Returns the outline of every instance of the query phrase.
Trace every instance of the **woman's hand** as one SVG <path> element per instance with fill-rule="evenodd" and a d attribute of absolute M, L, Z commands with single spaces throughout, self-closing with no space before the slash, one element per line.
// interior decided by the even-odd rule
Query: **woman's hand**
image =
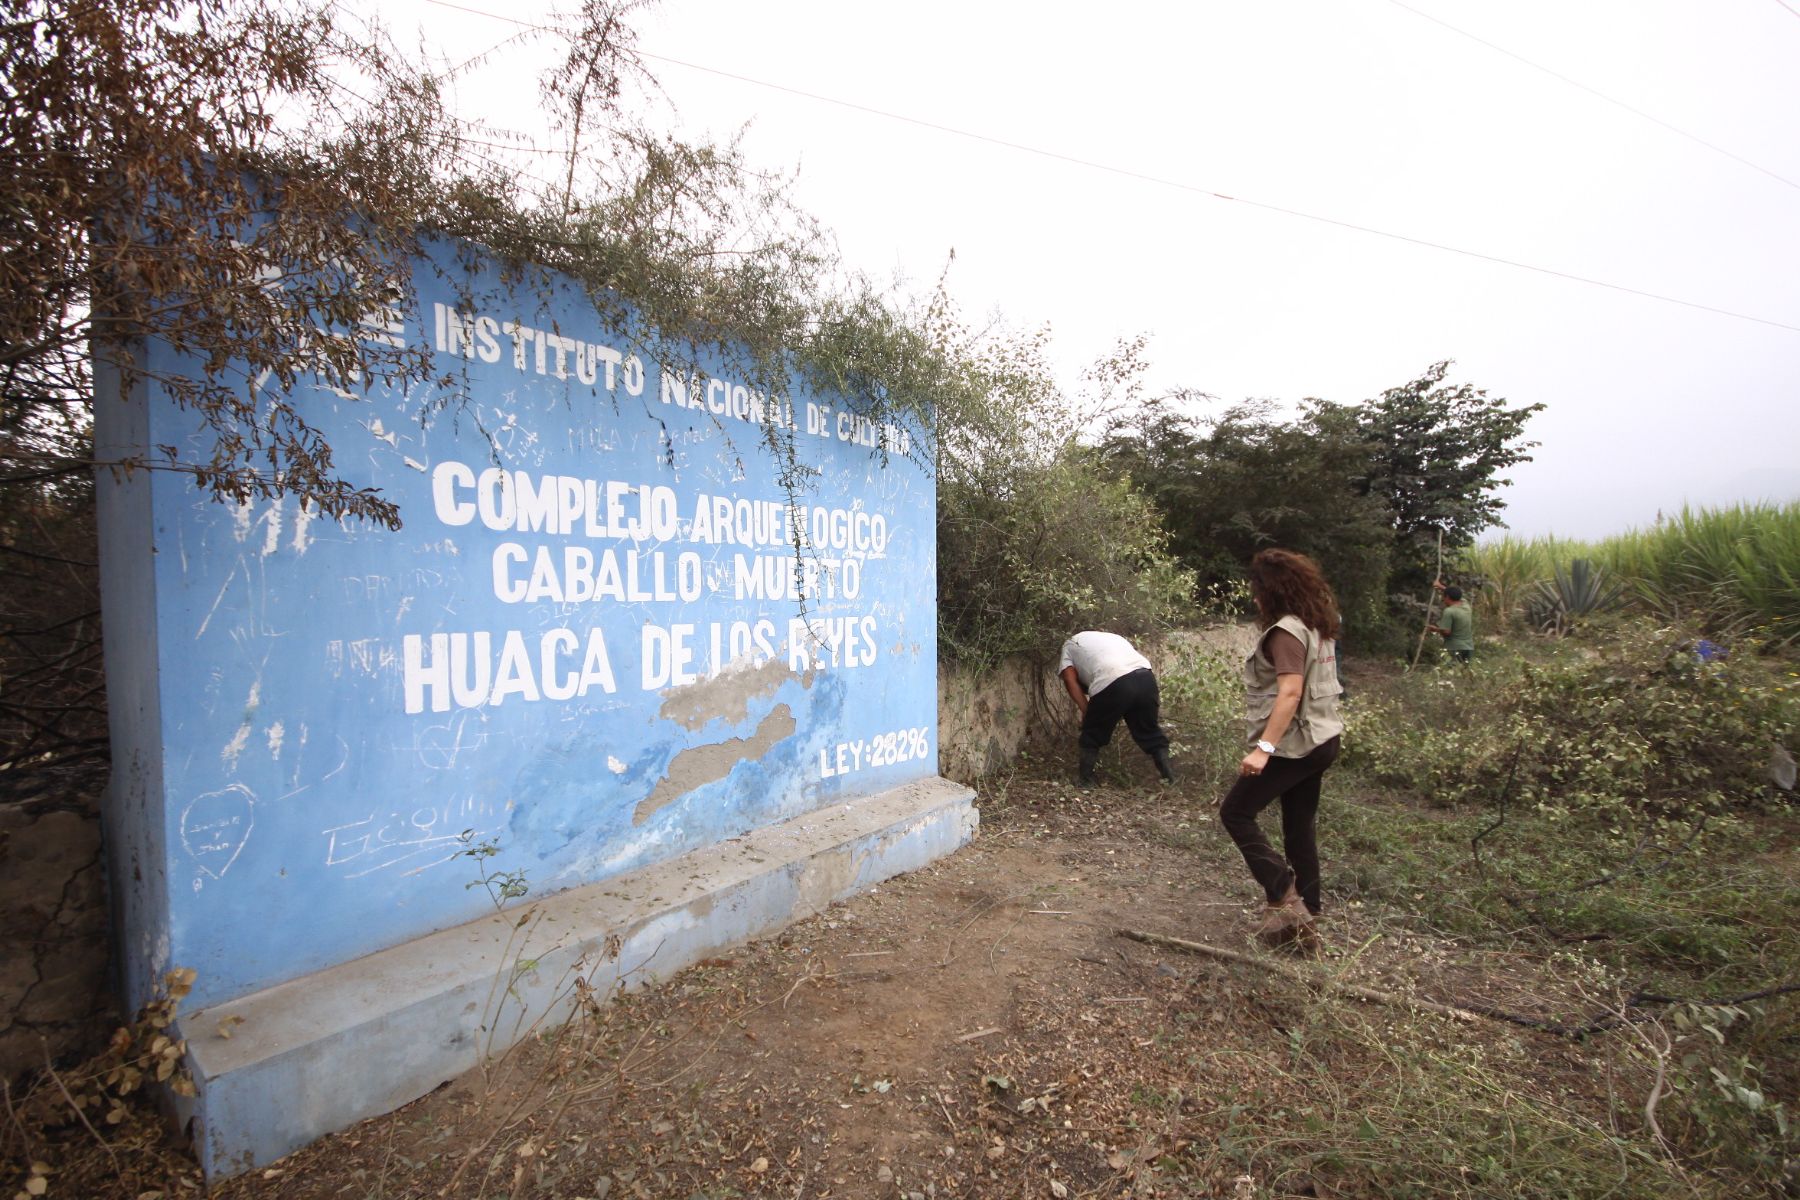
<path fill-rule="evenodd" d="M 1253 749 L 1241 760 L 1239 772 L 1240 777 L 1250 777 L 1262 774 L 1271 756 L 1259 749 Z"/>

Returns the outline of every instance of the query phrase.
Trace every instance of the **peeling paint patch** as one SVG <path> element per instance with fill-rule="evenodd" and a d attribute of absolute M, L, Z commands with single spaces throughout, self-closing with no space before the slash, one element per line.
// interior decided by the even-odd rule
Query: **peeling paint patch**
<path fill-rule="evenodd" d="M 250 727 L 247 722 L 240 726 L 232 738 L 221 750 L 221 761 L 229 769 L 235 770 L 238 759 L 248 743 Z"/>
<path fill-rule="evenodd" d="M 407 467 L 420 472 L 426 472 L 428 469 L 426 465 L 408 456 L 403 456 L 403 462 Z"/>
<path fill-rule="evenodd" d="M 239 502 L 232 514 L 233 530 L 233 536 L 237 542 L 242 543 L 246 541 L 252 526 L 254 507 L 254 502 L 247 500 Z"/>
<path fill-rule="evenodd" d="M 667 692 L 658 713 L 660 719 L 673 720 L 690 731 L 699 729 L 712 720 L 719 718 L 733 724 L 747 719 L 751 700 L 772 696 L 791 675 L 785 660 L 776 657 L 757 667 L 746 657 L 735 660 L 716 676 Z M 803 682 L 811 687 L 810 674 Z"/>
<path fill-rule="evenodd" d="M 265 539 L 262 551 L 262 556 L 267 557 L 273 554 L 278 550 L 282 526 L 281 505 L 277 503 L 271 506 L 267 518 L 267 527 Z"/>
<path fill-rule="evenodd" d="M 291 545 L 296 554 L 304 554 L 310 543 L 308 528 L 316 515 L 310 502 L 303 501 L 298 508 L 294 525 L 294 534 Z"/>
<path fill-rule="evenodd" d="M 720 742 L 691 748 L 676 755 L 664 777 L 634 811 L 633 825 L 641 824 L 659 809 L 673 800 L 709 783 L 725 778 L 739 762 L 764 755 L 771 746 L 795 733 L 798 724 L 787 704 L 779 704 L 763 720 L 750 738 L 733 738 Z"/>
<path fill-rule="evenodd" d="M 377 418 L 369 423 L 367 427 L 374 438 L 385 442 L 391 446 L 397 448 L 397 435 L 386 430 L 381 420 Z"/>
<path fill-rule="evenodd" d="M 285 734 L 284 725 L 282 721 L 277 721 L 266 729 L 267 744 L 272 758 L 278 759 L 283 746 Z"/>
<path fill-rule="evenodd" d="M 610 771 L 616 775 L 623 775 L 628 769 L 628 765 L 616 757 L 609 755 L 607 759 L 607 766 Z"/>
<path fill-rule="evenodd" d="M 584 856 L 557 874 L 556 881 L 588 882 L 611 876 L 623 870 L 636 868 L 648 861 L 655 861 L 659 850 L 666 840 L 667 831 L 660 829 L 647 829 L 634 836 L 609 843 L 603 851 Z"/>
<path fill-rule="evenodd" d="M 221 750 L 221 762 L 230 770 L 236 769 L 238 759 L 248 743 L 254 718 L 260 703 L 260 681 L 252 683 L 246 702 L 246 706 L 241 723 L 233 737 Z"/>

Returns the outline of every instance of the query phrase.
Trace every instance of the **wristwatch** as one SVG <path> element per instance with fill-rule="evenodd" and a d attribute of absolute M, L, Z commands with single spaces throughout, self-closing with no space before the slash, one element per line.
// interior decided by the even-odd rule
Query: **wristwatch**
<path fill-rule="evenodd" d="M 1266 754 L 1273 755 L 1276 749 L 1275 745 L 1265 740 L 1258 740 L 1256 743 L 1256 749 Z"/>

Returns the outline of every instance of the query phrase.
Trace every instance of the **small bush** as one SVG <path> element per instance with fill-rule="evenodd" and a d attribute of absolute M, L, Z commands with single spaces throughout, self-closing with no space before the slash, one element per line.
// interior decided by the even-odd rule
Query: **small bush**
<path fill-rule="evenodd" d="M 1231 785 L 1245 750 L 1243 733 L 1244 691 L 1241 676 L 1242 655 L 1230 646 L 1227 627 L 1208 633 L 1185 633 L 1169 637 L 1157 671 L 1164 717 L 1176 740 L 1175 751 L 1186 777 L 1220 793 Z"/>
<path fill-rule="evenodd" d="M 1560 564 L 1555 565 L 1550 579 L 1539 582 L 1527 600 L 1526 611 L 1530 623 L 1540 631 L 1565 637 L 1582 621 L 1617 607 L 1625 595 L 1626 587 L 1586 558 L 1574 558 L 1565 572 Z"/>

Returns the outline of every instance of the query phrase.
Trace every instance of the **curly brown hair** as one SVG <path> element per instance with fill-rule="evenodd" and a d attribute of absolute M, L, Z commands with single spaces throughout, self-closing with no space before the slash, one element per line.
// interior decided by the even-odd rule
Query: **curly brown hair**
<path fill-rule="evenodd" d="M 1322 637 L 1336 639 L 1340 630 L 1338 608 L 1333 592 L 1316 563 L 1306 555 L 1269 547 L 1258 552 L 1251 561 L 1249 574 L 1252 596 L 1257 609 L 1259 627 L 1266 629 L 1284 616 L 1294 615 Z"/>

